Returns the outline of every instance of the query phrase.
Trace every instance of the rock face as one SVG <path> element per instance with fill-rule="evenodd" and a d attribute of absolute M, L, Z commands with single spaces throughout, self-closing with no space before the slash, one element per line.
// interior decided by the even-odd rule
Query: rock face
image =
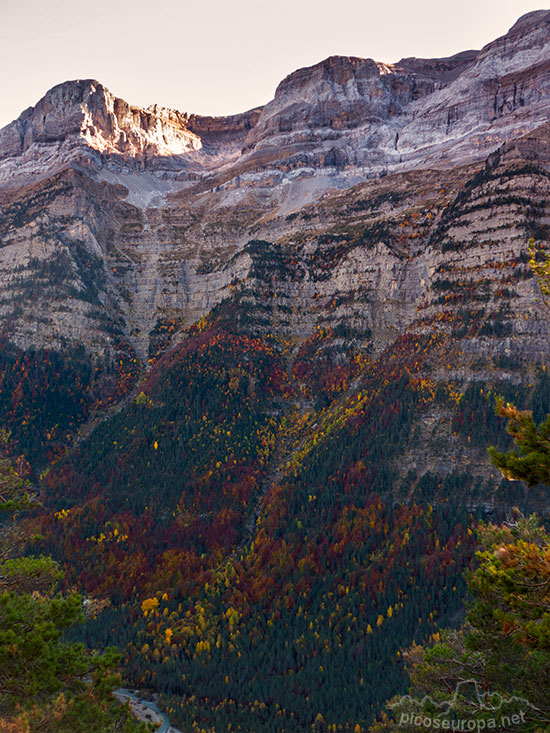
<path fill-rule="evenodd" d="M 267 106 L 226 118 L 199 117 L 157 107 L 142 109 L 126 104 L 94 80 L 68 82 L 51 89 L 40 102 L 0 132 L 0 311 L 10 339 L 21 348 L 85 345 L 91 353 L 109 355 L 124 343 L 144 361 L 222 300 L 238 297 L 259 329 L 279 331 L 300 342 L 319 324 L 350 329 L 376 352 L 410 324 L 426 329 L 446 302 L 458 302 L 452 292 L 457 273 L 493 272 L 495 260 L 512 285 L 488 275 L 483 293 L 470 284 L 458 301 L 491 304 L 501 289 L 508 292 L 510 312 L 504 319 L 520 324 L 534 354 L 545 352 L 545 337 L 536 318 L 526 326 L 524 315 L 533 313 L 534 283 L 521 274 L 527 236 L 547 239 L 548 119 L 550 93 L 550 11 L 540 11 L 523 16 L 506 35 L 478 51 L 467 51 L 446 59 L 404 59 L 392 66 L 360 58 L 334 57 L 286 77 Z M 498 310 L 483 307 L 488 334 Z"/>
<path fill-rule="evenodd" d="M 537 11 L 521 18 L 507 35 L 488 45 L 479 52 L 468 51 L 446 59 L 405 59 L 393 65 L 380 64 L 368 59 L 336 57 L 290 75 L 278 87 L 274 100 L 263 109 L 258 122 L 247 138 L 244 153 L 271 161 L 283 158 L 286 168 L 327 167 L 341 171 L 350 176 L 360 171 L 363 176 L 427 166 L 445 166 L 478 159 L 503 142 L 535 128 L 545 120 L 548 110 L 550 37 L 548 31 L 550 11 Z"/>
<path fill-rule="evenodd" d="M 132 107 L 122 100 L 115 97 L 97 81 L 83 80 L 59 85 L 50 90 L 36 106 L 23 113 L 13 126 L 9 126 L 2 141 L 3 154 L 25 153 L 34 144 L 59 142 L 79 135 L 92 149 L 136 157 L 149 154 L 168 155 L 183 154 L 200 148 L 200 141 L 186 128 L 187 116 L 161 109 L 154 108 L 150 111 Z"/>
<path fill-rule="evenodd" d="M 234 154 L 247 131 L 257 118 L 259 111 L 217 120 L 189 115 L 154 105 L 146 109 L 132 106 L 109 92 L 105 87 L 95 80 L 79 80 L 61 84 L 51 89 L 34 108 L 29 108 L 15 121 L 0 131 L 0 162 L 2 182 L 8 185 L 42 176 L 72 162 L 99 168 L 108 163 L 115 170 L 142 170 L 146 168 L 184 178 L 188 168 L 199 170 L 222 150 L 226 158 Z M 203 151 L 199 161 L 196 155 L 197 151 Z"/>
<path fill-rule="evenodd" d="M 67 82 L 51 89 L 40 102 L 0 132 L 0 184 L 5 186 L 39 177 L 71 161 L 120 171 L 149 169 L 160 178 L 176 179 L 182 185 L 204 178 L 203 191 L 223 186 L 231 190 L 244 184 L 269 191 L 275 182 L 309 181 L 305 186 L 315 196 L 329 188 L 349 186 L 367 177 L 420 167 L 447 166 L 481 159 L 503 142 L 525 134 L 546 120 L 549 111 L 550 11 L 537 11 L 522 17 L 507 34 L 478 51 L 467 51 L 445 59 L 404 59 L 395 64 L 382 64 L 369 59 L 333 57 L 311 67 L 296 71 L 279 84 L 272 102 L 261 108 L 227 118 L 206 118 L 153 106 L 147 109 L 132 107 L 93 80 Z"/>

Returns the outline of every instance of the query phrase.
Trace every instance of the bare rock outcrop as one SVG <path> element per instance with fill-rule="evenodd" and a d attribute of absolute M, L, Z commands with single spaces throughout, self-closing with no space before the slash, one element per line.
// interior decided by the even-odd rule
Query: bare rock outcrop
<path fill-rule="evenodd" d="M 393 65 L 356 57 L 331 57 L 311 67 L 296 70 L 280 83 L 270 104 L 239 115 L 215 118 L 191 115 L 155 106 L 144 109 L 127 104 L 94 80 L 67 82 L 51 89 L 37 104 L 0 132 L 0 187 L 29 182 L 72 162 L 94 170 L 108 169 L 115 172 L 149 171 L 158 179 L 173 180 L 172 192 L 198 184 L 197 192 L 221 190 L 228 193 L 220 202 L 232 205 L 243 196 L 233 191 L 247 186 L 278 205 L 290 206 L 292 197 L 305 201 L 313 200 L 330 188 L 345 188 L 367 178 L 422 167 L 445 167 L 482 159 L 502 143 L 522 136 L 545 122 L 550 111 L 550 11 L 541 10 L 522 16 L 507 34 L 477 51 L 467 51 L 442 59 L 405 58 Z M 277 184 L 292 183 L 285 197 L 275 190 Z"/>
<path fill-rule="evenodd" d="M 0 132 L 0 313 L 11 340 L 22 348 L 84 344 L 92 353 L 107 354 L 124 342 L 144 361 L 185 328 L 224 300 L 238 297 L 258 330 L 279 331 L 299 341 L 319 325 L 341 328 L 379 348 L 412 324 L 428 330 L 436 319 L 444 327 L 446 304 L 454 304 L 488 332 L 504 333 L 513 320 L 534 353 L 545 349 L 541 320 L 523 318 L 533 306 L 534 286 L 525 267 L 525 243 L 529 236 L 550 240 L 550 217 L 545 206 L 549 177 L 550 11 L 537 11 L 521 18 L 506 35 L 478 51 L 467 51 L 445 59 L 404 59 L 392 66 L 352 57 L 332 57 L 283 79 L 269 105 L 223 119 L 190 115 L 155 106 L 143 109 L 128 105 L 92 79 L 59 85 Z M 477 274 L 486 271 L 484 290 L 477 287 Z"/>

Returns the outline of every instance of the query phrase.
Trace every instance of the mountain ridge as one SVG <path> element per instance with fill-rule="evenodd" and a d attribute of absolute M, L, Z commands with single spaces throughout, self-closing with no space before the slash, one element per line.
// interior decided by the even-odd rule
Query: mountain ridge
<path fill-rule="evenodd" d="M 334 56 L 290 74 L 279 83 L 272 102 L 237 115 L 207 118 L 151 105 L 144 109 L 127 104 L 94 80 L 69 81 L 53 87 L 43 98 L 0 132 L 0 186 L 15 185 L 47 174 L 53 167 L 77 161 L 100 171 L 103 166 L 120 171 L 150 170 L 157 178 L 171 181 L 180 191 L 197 179 L 230 190 L 244 182 L 268 198 L 273 174 L 280 176 L 280 182 L 302 179 L 313 198 L 332 187 L 348 187 L 362 178 L 429 165 L 439 167 L 483 158 L 505 139 L 521 136 L 541 123 L 548 111 L 546 66 L 549 45 L 545 30 L 550 21 L 550 11 L 542 10 L 524 15 L 506 34 L 478 51 L 465 51 L 443 59 L 406 58 L 392 65 L 356 57 Z M 235 198 L 229 191 L 226 198 L 229 203 Z M 528 72 L 529 79 L 522 78 L 522 69 Z"/>

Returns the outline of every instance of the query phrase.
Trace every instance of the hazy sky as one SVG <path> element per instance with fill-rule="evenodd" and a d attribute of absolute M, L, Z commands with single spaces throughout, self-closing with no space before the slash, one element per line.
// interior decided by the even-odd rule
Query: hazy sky
<path fill-rule="evenodd" d="M 0 0 L 0 128 L 18 116 L 23 109 L 34 104 L 52 86 L 68 79 L 95 78 L 130 103 L 146 106 L 153 103 L 201 114 L 233 114 L 270 101 L 278 82 L 292 71 L 335 54 L 371 57 L 378 61 L 394 62 L 405 56 L 446 56 L 470 48 L 478 48 L 506 32 L 519 16 L 542 6 L 523 0 L 339 0 L 110 0 Z"/>

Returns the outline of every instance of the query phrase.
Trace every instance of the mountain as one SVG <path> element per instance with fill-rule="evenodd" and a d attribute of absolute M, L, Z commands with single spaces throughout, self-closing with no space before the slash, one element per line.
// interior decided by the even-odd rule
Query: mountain
<path fill-rule="evenodd" d="M 337 56 L 287 76 L 266 106 L 226 118 L 206 118 L 157 107 L 134 108 L 91 79 L 60 84 L 0 132 L 0 414 L 13 455 L 26 454 L 41 486 L 45 510 L 35 518 L 37 551 L 47 551 L 65 563 L 71 581 L 113 604 L 87 627 L 88 641 L 121 643 L 133 681 L 159 690 L 182 728 L 254 730 L 362 730 L 406 681 L 396 652 L 461 617 L 463 569 L 472 565 L 475 546 L 468 524 L 483 515 L 502 516 L 513 504 L 540 509 L 548 505 L 544 490 L 501 481 L 487 460 L 486 446 L 510 444 L 494 406 L 496 393 L 543 418 L 550 407 L 548 312 L 529 264 L 528 239 L 544 250 L 549 244 L 550 132 L 550 10 L 523 15 L 507 34 L 481 49 L 442 59 L 404 59 L 393 65 Z"/>
<path fill-rule="evenodd" d="M 331 212 L 343 200 L 337 189 L 359 199 L 358 185 L 367 192 L 381 185 L 388 190 L 408 186 L 406 173 L 429 169 L 433 180 L 460 177 L 468 164 L 475 171 L 491 152 L 542 127 L 548 117 L 548 13 L 539 10 L 520 19 L 507 35 L 482 49 L 439 60 L 405 59 L 391 67 L 366 59 L 335 57 L 290 75 L 277 88 L 274 100 L 263 108 L 229 118 L 203 118 L 154 107 L 145 110 L 127 105 L 94 80 L 71 82 L 57 86 L 0 133 L 0 181 L 2 201 L 2 248 L 3 316 L 12 322 L 13 340 L 20 346 L 89 342 L 92 352 L 113 352 L 113 338 L 119 338 L 143 359 L 148 355 L 152 332 L 170 319 L 189 326 L 227 295 L 231 282 L 245 279 L 252 263 L 243 248 L 250 239 L 277 240 L 304 231 L 301 219 L 286 219 L 325 197 L 324 211 Z M 21 322 L 15 302 L 25 296 L 27 282 L 33 281 L 33 298 L 40 300 L 41 325 Z M 48 290 L 42 303 L 40 267 L 61 270 L 58 296 Z M 69 318 L 60 314 L 65 296 L 61 283 L 75 291 Z M 411 286 L 420 301 L 428 280 L 417 275 Z M 417 272 L 427 267 L 425 246 L 420 248 Z M 357 211 L 359 223 L 375 218 Z M 379 177 L 393 174 L 391 184 Z M 446 205 L 448 194 L 435 203 Z"/>
<path fill-rule="evenodd" d="M 404 59 L 393 65 L 352 57 L 331 57 L 314 66 L 295 71 L 280 83 L 270 104 L 246 113 L 224 118 L 205 118 L 154 106 L 144 109 L 130 106 L 92 79 L 58 85 L 1 132 L 2 182 L 34 179 L 69 161 L 116 170 L 134 169 L 155 171 L 161 178 L 179 181 L 204 180 L 206 186 L 220 185 L 222 190 L 235 188 L 241 175 L 249 184 L 262 189 L 273 186 L 269 176 L 278 174 L 280 182 L 319 177 L 318 187 L 324 190 L 383 173 L 480 160 L 503 141 L 512 139 L 538 127 L 547 112 L 548 11 L 537 11 L 524 16 L 502 37 L 478 51 L 467 51 L 445 59 Z M 340 173 L 344 181 L 333 180 Z"/>

